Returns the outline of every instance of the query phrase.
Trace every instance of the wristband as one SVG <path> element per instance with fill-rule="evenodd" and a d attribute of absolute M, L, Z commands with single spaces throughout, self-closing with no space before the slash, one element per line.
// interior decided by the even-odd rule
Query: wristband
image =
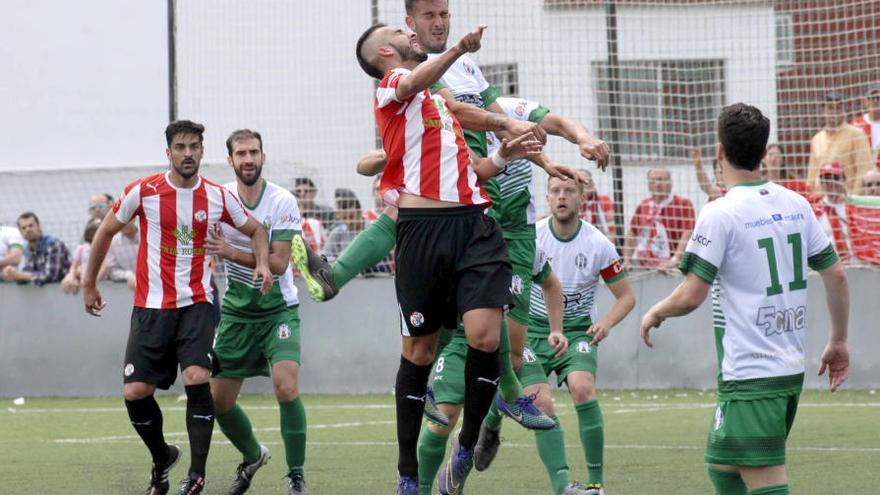
<path fill-rule="evenodd" d="M 500 156 L 499 152 L 495 151 L 490 157 L 493 164 L 498 170 L 503 170 L 506 166 L 509 161 Z"/>

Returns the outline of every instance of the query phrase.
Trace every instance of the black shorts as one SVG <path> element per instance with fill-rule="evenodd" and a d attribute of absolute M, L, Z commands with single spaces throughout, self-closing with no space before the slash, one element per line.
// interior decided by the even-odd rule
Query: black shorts
<path fill-rule="evenodd" d="M 458 316 L 472 309 L 485 308 L 504 308 L 513 304 L 510 289 L 512 270 L 505 244 L 498 223 L 486 215 L 478 205 L 448 208 L 416 208 L 400 209 L 397 225 L 396 272 L 396 291 L 401 317 L 401 333 L 406 336 L 419 336 L 432 334 L 441 327 L 456 328 Z"/>
<path fill-rule="evenodd" d="M 213 315 L 213 305 L 209 303 L 197 303 L 181 308 L 169 309 L 133 308 L 131 319 L 131 326 L 125 354 L 125 362 L 123 370 L 124 383 L 142 382 L 156 385 L 159 389 L 169 389 L 176 379 L 178 364 L 181 370 L 193 365 L 212 369 L 212 350 L 214 334 Z"/>

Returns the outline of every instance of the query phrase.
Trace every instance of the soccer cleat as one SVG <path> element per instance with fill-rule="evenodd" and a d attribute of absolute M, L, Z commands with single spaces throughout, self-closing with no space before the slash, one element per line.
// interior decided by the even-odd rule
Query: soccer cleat
<path fill-rule="evenodd" d="M 537 395 L 523 396 L 518 398 L 510 402 L 505 401 L 499 393 L 495 399 L 495 403 L 498 410 L 525 428 L 535 430 L 548 430 L 555 427 L 555 422 L 536 407 L 533 403 Z"/>
<path fill-rule="evenodd" d="M 271 458 L 270 453 L 267 447 L 260 445 L 260 457 L 254 463 L 248 464 L 243 462 L 237 467 L 235 479 L 233 480 L 228 493 L 230 495 L 240 495 L 245 493 L 249 488 L 254 476 L 259 468 L 267 464 Z"/>
<path fill-rule="evenodd" d="M 195 475 L 189 475 L 191 476 L 183 480 L 180 487 L 177 495 L 196 495 L 202 492 L 205 485 L 205 481 L 203 477 Z"/>
<path fill-rule="evenodd" d="M 561 495 L 590 495 L 595 493 L 587 490 L 589 489 L 585 487 L 577 482 L 573 482 L 567 485 Z"/>
<path fill-rule="evenodd" d="M 474 461 L 473 459 L 474 453 L 473 449 L 467 449 L 462 447 L 458 438 L 456 438 L 452 454 L 441 470 L 438 476 L 439 492 L 444 495 L 458 495 L 463 494 L 463 490 L 466 479 L 473 467 Z"/>
<path fill-rule="evenodd" d="M 180 448 L 172 444 L 168 444 L 168 452 L 169 456 L 167 461 L 161 465 L 153 463 L 151 471 L 150 485 L 147 491 L 147 495 L 166 495 L 169 490 L 169 483 L 168 478 L 171 471 L 179 461 L 181 457 L 181 452 Z"/>
<path fill-rule="evenodd" d="M 477 442 L 474 449 L 474 466 L 477 471 L 483 471 L 490 466 L 497 454 L 500 444 L 500 430 L 492 430 L 484 421 L 481 426 Z"/>
<path fill-rule="evenodd" d="M 425 398 L 425 405 L 423 414 L 428 421 L 443 427 L 449 427 L 449 418 L 438 408 L 432 388 L 428 387 Z"/>
<path fill-rule="evenodd" d="M 292 473 L 288 475 L 288 495 L 308 495 L 309 493 L 307 486 L 302 473 Z"/>
<path fill-rule="evenodd" d="M 585 495 L 605 495 L 605 491 L 603 487 L 603 484 L 599 483 L 593 483 L 587 485 L 585 491 L 582 493 Z"/>
<path fill-rule="evenodd" d="M 317 302 L 329 301 L 339 292 L 333 281 L 333 275 L 332 268 L 324 256 L 319 255 L 308 248 L 304 239 L 299 235 L 294 235 L 291 245 L 292 254 L 294 265 L 306 283 L 311 297 Z"/>
<path fill-rule="evenodd" d="M 405 476 L 399 476 L 399 482 L 397 491 L 397 495 L 419 495 L 419 484 L 418 479 Z"/>

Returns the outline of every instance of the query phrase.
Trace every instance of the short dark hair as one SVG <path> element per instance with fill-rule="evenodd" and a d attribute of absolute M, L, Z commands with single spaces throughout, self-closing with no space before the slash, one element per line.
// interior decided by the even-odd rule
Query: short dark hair
<path fill-rule="evenodd" d="M 404 0 L 404 4 L 406 13 L 411 16 L 414 5 L 420 0 Z"/>
<path fill-rule="evenodd" d="M 724 153 L 728 162 L 736 168 L 753 171 L 758 169 L 762 158 L 765 152 L 770 130 L 770 121 L 755 107 L 740 102 L 723 108 L 719 116 L 717 130 L 719 140 L 724 148 Z"/>
<path fill-rule="evenodd" d="M 299 186 L 306 185 L 313 189 L 317 189 L 315 183 L 308 177 L 298 177 L 294 179 L 294 188 Z"/>
<path fill-rule="evenodd" d="M 189 120 L 178 120 L 170 123 L 165 129 L 166 143 L 170 147 L 174 137 L 180 134 L 194 134 L 198 136 L 199 142 L 203 142 L 203 134 L 205 129 L 203 125 L 194 122 Z"/>
<path fill-rule="evenodd" d="M 262 138 L 259 132 L 248 129 L 237 129 L 226 139 L 226 146 L 230 157 L 232 154 L 232 146 L 233 142 L 253 138 L 258 140 L 260 144 L 260 150 L 262 153 Z"/>
<path fill-rule="evenodd" d="M 371 77 L 381 80 L 384 75 L 380 69 L 368 62 L 362 54 L 362 48 L 367 39 L 377 30 L 387 26 L 380 22 L 369 27 L 359 38 L 356 45 L 356 57 L 361 68 Z"/>
<path fill-rule="evenodd" d="M 105 192 L 103 195 L 108 201 L 109 204 L 112 204 L 114 201 L 114 197 L 110 194 Z"/>
<path fill-rule="evenodd" d="M 334 197 L 337 202 L 339 209 L 361 209 L 361 205 L 356 195 L 352 190 L 344 188 L 337 188 L 334 192 Z"/>
<path fill-rule="evenodd" d="M 24 219 L 33 218 L 39 227 L 40 223 L 38 216 L 35 213 L 30 211 L 27 211 L 18 216 L 17 223 Z"/>

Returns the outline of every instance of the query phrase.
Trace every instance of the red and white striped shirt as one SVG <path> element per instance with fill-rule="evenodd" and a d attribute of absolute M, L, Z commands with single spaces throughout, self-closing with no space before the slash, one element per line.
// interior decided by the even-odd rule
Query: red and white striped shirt
<path fill-rule="evenodd" d="M 374 111 L 388 161 L 379 187 L 388 204 L 396 204 L 395 192 L 403 192 L 431 199 L 470 205 L 474 204 L 486 207 L 491 204 L 487 194 L 478 183 L 476 174 L 472 167 L 468 149 L 459 123 L 449 110 L 443 97 L 431 94 L 427 89 L 410 97 L 405 101 L 398 101 L 396 93 L 396 88 L 401 78 L 411 71 L 400 68 L 387 73 L 380 83 L 376 95 Z"/>
<path fill-rule="evenodd" d="M 209 230 L 221 221 L 239 228 L 247 222 L 248 215 L 237 199 L 222 187 L 200 177 L 197 184 L 191 189 L 177 188 L 170 183 L 165 172 L 140 179 L 128 185 L 112 209 L 119 222 L 126 223 L 139 216 L 140 240 L 136 268 L 137 281 L 134 299 L 134 307 L 162 309 L 181 308 L 198 302 L 213 302 L 210 281 L 209 256 L 205 255 L 205 241 Z"/>

